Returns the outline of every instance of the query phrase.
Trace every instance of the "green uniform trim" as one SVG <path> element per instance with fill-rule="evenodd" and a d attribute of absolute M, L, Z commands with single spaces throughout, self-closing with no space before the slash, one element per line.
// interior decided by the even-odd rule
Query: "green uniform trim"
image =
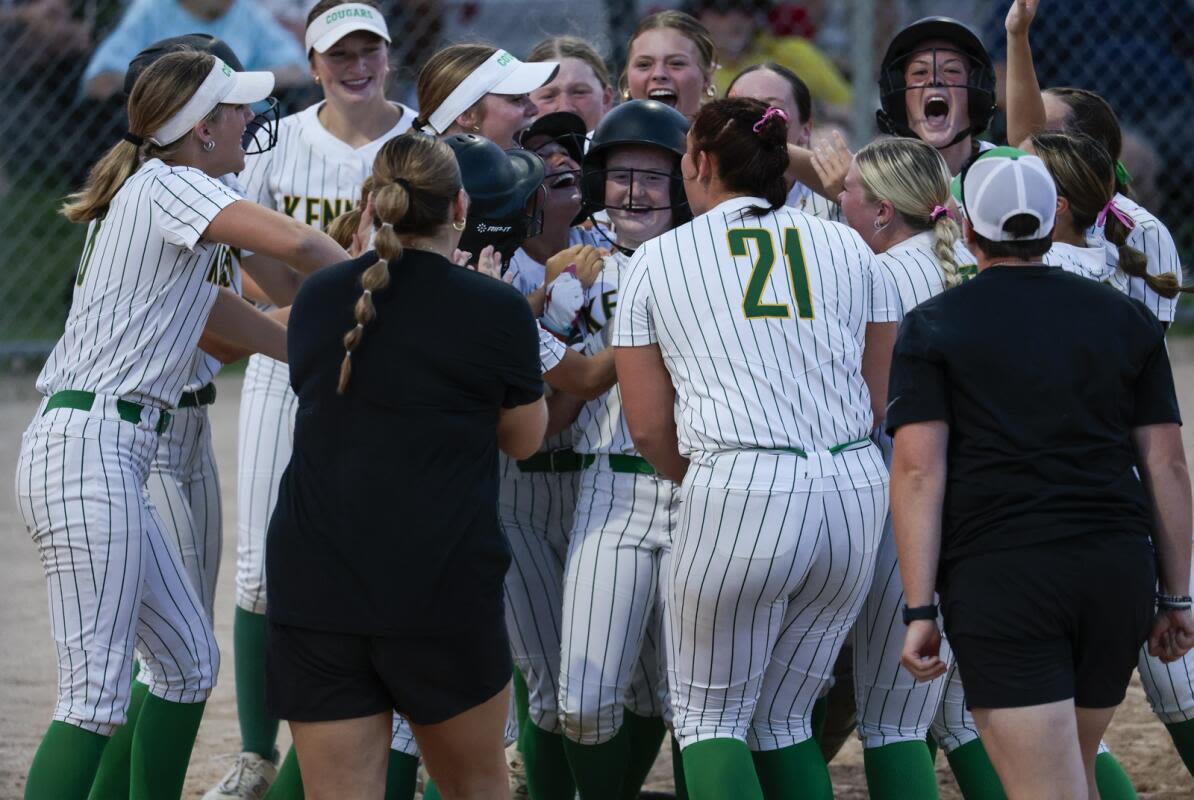
<path fill-rule="evenodd" d="M 527 459 L 516 462 L 521 472 L 551 472 L 555 473 L 572 472 L 591 467 L 597 462 L 598 456 L 593 454 L 580 454 L 568 449 L 563 449 L 536 454 Z M 615 472 L 652 475 L 656 474 L 655 470 L 645 458 L 621 454 L 611 454 L 606 456 L 611 470 Z"/>
<path fill-rule="evenodd" d="M 68 408 L 77 410 L 90 411 L 93 406 L 97 395 L 93 392 L 77 390 L 61 390 L 50 397 L 42 414 L 58 408 Z M 136 424 L 140 423 L 145 408 L 143 405 L 119 399 L 116 402 L 117 413 L 122 420 Z M 171 417 L 169 412 L 161 411 L 155 433 L 161 434 L 168 428 Z"/>
<path fill-rule="evenodd" d="M 217 395 L 216 388 L 213 383 L 209 383 L 204 386 L 195 392 L 184 392 L 179 401 L 178 408 L 184 408 L 197 407 L 214 403 Z"/>
<path fill-rule="evenodd" d="M 843 452 L 855 449 L 869 442 L 869 438 L 864 437 L 827 448 L 830 455 L 837 455 Z M 804 449 L 797 447 L 778 447 L 774 448 L 756 448 L 762 450 L 769 451 L 790 453 L 802 458 L 808 458 L 808 454 Z"/>

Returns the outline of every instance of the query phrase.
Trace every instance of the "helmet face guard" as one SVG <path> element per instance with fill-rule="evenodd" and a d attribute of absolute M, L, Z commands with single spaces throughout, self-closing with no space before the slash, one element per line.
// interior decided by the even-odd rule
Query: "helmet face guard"
<path fill-rule="evenodd" d="M 611 210 L 656 211 L 669 210 L 677 212 L 687 211 L 688 203 L 684 190 L 682 179 L 677 170 L 666 172 L 649 169 L 625 168 L 603 168 L 588 172 L 586 177 L 593 190 L 585 196 L 592 196 L 590 207 L 595 210 Z M 650 190 L 667 189 L 668 203 L 662 206 L 643 206 L 635 203 L 636 190 L 645 186 Z M 624 202 L 616 205 L 607 202 L 606 191 L 611 181 L 624 187 Z"/>
<path fill-rule="evenodd" d="M 880 131 L 889 134 L 916 137 L 916 133 L 910 128 L 905 95 L 909 89 L 931 88 L 966 88 L 970 128 L 960 132 L 950 144 L 955 144 L 968 136 L 981 134 L 988 126 L 995 111 L 995 71 L 990 57 L 978 36 L 963 24 L 945 17 L 933 17 L 914 22 L 895 36 L 881 64 L 879 79 L 881 107 L 876 116 Z M 967 61 L 968 73 L 965 83 L 949 82 L 937 71 L 936 52 L 948 52 L 960 55 Z M 930 82 L 908 86 L 904 75 L 909 59 L 920 53 L 930 53 L 933 72 Z M 921 46 L 925 42 L 935 39 L 949 42 L 950 46 L 932 48 Z"/>
<path fill-rule="evenodd" d="M 267 107 L 262 111 L 256 114 L 246 127 L 241 143 L 246 155 L 260 154 L 272 149 L 277 143 L 280 116 L 278 100 L 272 96 L 266 99 Z"/>

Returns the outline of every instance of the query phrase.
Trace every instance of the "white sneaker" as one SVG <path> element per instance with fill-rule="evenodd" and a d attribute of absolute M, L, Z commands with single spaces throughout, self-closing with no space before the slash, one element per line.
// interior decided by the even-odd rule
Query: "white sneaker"
<path fill-rule="evenodd" d="M 232 767 L 216 787 L 210 790 L 203 796 L 202 800 L 261 800 L 275 779 L 278 768 L 271 760 L 253 752 L 242 752 Z"/>

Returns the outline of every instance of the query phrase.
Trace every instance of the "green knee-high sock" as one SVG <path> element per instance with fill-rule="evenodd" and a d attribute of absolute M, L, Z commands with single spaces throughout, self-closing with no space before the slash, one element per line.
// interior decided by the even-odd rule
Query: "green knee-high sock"
<path fill-rule="evenodd" d="M 926 745 L 929 751 L 931 761 L 935 763 L 935 759 L 939 748 L 938 742 L 931 732 L 926 737 Z"/>
<path fill-rule="evenodd" d="M 148 694 L 148 686 L 134 679 L 132 685 L 130 700 L 126 723 L 116 730 L 105 749 L 89 795 L 89 800 L 122 800 L 129 796 L 131 750 L 133 737 L 141 708 Z"/>
<path fill-rule="evenodd" d="M 519 748 L 525 762 L 528 793 L 533 800 L 573 800 L 576 790 L 565 749 L 564 737 L 541 729 L 529 719 L 521 728 L 519 739 Z"/>
<path fill-rule="evenodd" d="M 422 796 L 423 800 L 442 800 L 442 796 L 432 780 L 429 778 L 425 784 L 424 791 Z"/>
<path fill-rule="evenodd" d="M 864 753 L 864 765 L 870 798 L 877 800 L 928 800 L 938 797 L 937 781 L 929 749 L 923 741 L 906 741 L 875 748 L 865 748 Z"/>
<path fill-rule="evenodd" d="M 1112 753 L 1106 752 L 1097 754 L 1095 763 L 1096 775 L 1096 782 L 1101 800 L 1137 800 L 1137 795 L 1131 780 Z"/>
<path fill-rule="evenodd" d="M 390 750 L 387 770 L 384 800 L 413 800 L 417 781 L 418 763 L 418 758 L 395 750 Z"/>
<path fill-rule="evenodd" d="M 682 753 L 678 742 L 674 736 L 669 737 L 671 740 L 672 762 L 674 785 L 674 793 L 677 800 L 689 800 L 689 797 L 683 763 Z"/>
<path fill-rule="evenodd" d="M 132 741 L 130 768 L 130 799 L 135 800 L 167 800 L 181 796 L 195 739 L 206 703 L 179 703 L 167 701 L 149 694 L 143 703 Z"/>
<path fill-rule="evenodd" d="M 255 753 L 269 759 L 277 757 L 275 750 L 279 721 L 270 716 L 265 707 L 265 659 L 267 620 L 266 615 L 253 613 L 237 607 L 234 612 L 234 659 L 237 711 L 242 741 L 242 750 Z"/>
<path fill-rule="evenodd" d="M 24 796 L 25 800 L 80 800 L 87 797 L 109 738 L 60 721 L 53 721 L 49 726 L 34 757 L 27 779 Z"/>
<path fill-rule="evenodd" d="M 661 717 L 645 717 L 635 714 L 627 709 L 624 713 L 623 728 L 627 731 L 629 756 L 627 762 L 621 797 L 625 800 L 635 800 L 658 756 L 663 739 L 666 733 L 666 727 Z"/>
<path fill-rule="evenodd" d="M 777 750 L 752 753 L 754 763 L 766 800 L 778 800 L 798 797 L 802 800 L 833 800 L 833 792 L 829 773 L 819 746 L 815 740 L 810 739 L 798 744 Z"/>
<path fill-rule="evenodd" d="M 524 726 L 529 722 L 529 690 L 521 670 L 515 667 L 512 680 L 517 723 L 520 734 Z"/>
<path fill-rule="evenodd" d="M 1166 726 L 1177 750 L 1188 771 L 1194 776 L 1194 719 L 1178 723 L 1170 724 Z"/>
<path fill-rule="evenodd" d="M 732 797 L 738 800 L 763 800 L 764 796 L 750 751 L 744 742 L 734 739 L 719 739 L 702 740 L 683 749 L 683 767 L 689 796 L 695 800 L 721 800 Z"/>
<path fill-rule="evenodd" d="M 999 778 L 980 740 L 976 739 L 946 754 L 949 764 L 965 800 L 1007 800 Z"/>
<path fill-rule="evenodd" d="M 611 740 L 595 745 L 585 745 L 564 739 L 564 748 L 581 800 L 607 800 L 620 797 L 629 755 L 629 738 L 624 725 Z"/>
<path fill-rule="evenodd" d="M 261 800 L 303 800 L 305 795 L 299 765 L 293 745 L 288 751 L 277 773 L 274 781 Z"/>

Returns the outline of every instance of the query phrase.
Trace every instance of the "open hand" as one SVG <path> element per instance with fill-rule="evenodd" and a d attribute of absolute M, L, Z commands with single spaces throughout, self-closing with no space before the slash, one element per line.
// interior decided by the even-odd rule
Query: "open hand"
<path fill-rule="evenodd" d="M 842 191 L 846 175 L 853 160 L 853 156 L 841 134 L 835 130 L 830 137 L 819 140 L 812 148 L 811 162 L 821 181 L 827 197 L 835 197 Z"/>
<path fill-rule="evenodd" d="M 1009 36 L 1027 35 L 1031 23 L 1034 19 L 1039 0 L 1013 0 L 1005 20 L 1005 30 Z"/>

